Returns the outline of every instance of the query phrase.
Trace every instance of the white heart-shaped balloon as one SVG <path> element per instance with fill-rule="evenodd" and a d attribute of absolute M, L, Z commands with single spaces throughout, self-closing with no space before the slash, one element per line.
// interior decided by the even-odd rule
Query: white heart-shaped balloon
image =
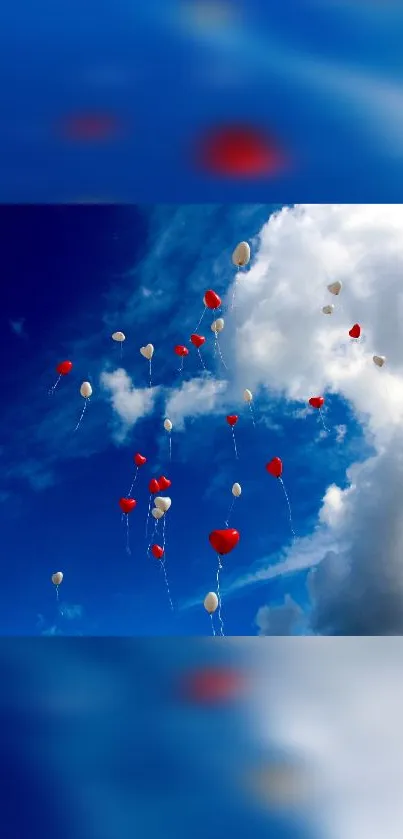
<path fill-rule="evenodd" d="M 155 507 L 163 511 L 164 513 L 168 511 L 171 505 L 171 499 L 168 497 L 159 497 L 159 496 L 155 498 Z"/>
<path fill-rule="evenodd" d="M 250 247 L 248 243 L 242 240 L 236 247 L 233 252 L 232 256 L 232 260 L 233 264 L 239 267 L 243 267 L 247 265 L 250 260 Z"/>
<path fill-rule="evenodd" d="M 152 509 L 151 513 L 153 517 L 157 520 L 161 519 L 164 515 L 164 511 L 163 510 L 156 507 L 157 508 Z"/>
<path fill-rule="evenodd" d="M 335 281 L 327 286 L 329 292 L 337 296 L 340 292 L 342 287 L 342 283 L 339 281 Z"/>
<path fill-rule="evenodd" d="M 154 346 L 150 343 L 145 346 L 140 348 L 140 352 L 142 356 L 146 358 L 147 360 L 151 360 L 152 357 L 154 353 Z"/>
<path fill-rule="evenodd" d="M 322 312 L 327 315 L 331 315 L 332 314 L 334 310 L 334 306 L 332 305 L 326 305 L 322 308 Z"/>
<path fill-rule="evenodd" d="M 386 358 L 387 357 L 374 355 L 373 357 L 373 361 L 376 366 L 381 367 L 383 366 L 386 360 Z"/>

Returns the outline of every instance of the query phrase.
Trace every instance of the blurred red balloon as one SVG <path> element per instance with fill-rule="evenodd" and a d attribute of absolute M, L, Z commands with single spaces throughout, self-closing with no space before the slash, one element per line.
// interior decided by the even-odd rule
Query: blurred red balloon
<path fill-rule="evenodd" d="M 213 668 L 207 668 L 198 670 L 186 675 L 182 683 L 184 697 L 193 702 L 207 704 L 227 701 L 237 697 L 241 688 L 244 684 L 244 680 L 240 673 L 234 670 L 215 667 Z"/>
<path fill-rule="evenodd" d="M 283 157 L 273 140 L 260 130 L 253 127 L 234 125 L 211 130 L 201 140 L 198 153 L 199 163 L 203 169 L 213 174 L 230 177 L 252 178 L 277 173 L 283 162 Z"/>

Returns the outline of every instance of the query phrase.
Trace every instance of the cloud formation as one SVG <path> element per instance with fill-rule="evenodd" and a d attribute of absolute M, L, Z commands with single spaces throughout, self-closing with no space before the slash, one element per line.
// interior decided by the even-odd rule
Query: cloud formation
<path fill-rule="evenodd" d="M 227 382 L 218 380 L 208 377 L 201 377 L 182 382 L 181 386 L 170 393 L 165 406 L 165 416 L 170 418 L 176 430 L 183 430 L 186 418 L 194 418 L 206 415 L 210 415 L 216 410 L 221 408 L 220 398 L 225 392 L 227 388 Z"/>
<path fill-rule="evenodd" d="M 150 414 L 153 410 L 156 396 L 158 392 L 158 388 L 147 388 L 139 389 L 134 387 L 132 380 L 123 368 L 119 368 L 112 372 L 103 372 L 100 379 L 101 385 L 109 394 L 113 409 L 119 417 L 120 425 L 117 434 L 117 440 L 123 441 L 131 427 L 140 419 Z"/>

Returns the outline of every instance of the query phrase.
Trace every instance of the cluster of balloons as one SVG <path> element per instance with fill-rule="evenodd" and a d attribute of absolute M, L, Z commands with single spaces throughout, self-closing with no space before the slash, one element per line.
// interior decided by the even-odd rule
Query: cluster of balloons
<path fill-rule="evenodd" d="M 359 323 L 355 323 L 350 329 L 348 333 L 349 337 L 357 341 L 360 337 L 363 329 Z M 327 286 L 328 291 L 333 295 L 337 297 L 340 293 L 342 289 L 342 285 L 341 281 L 334 281 Z M 386 361 L 386 357 L 379 355 L 373 355 L 372 358 L 374 364 L 379 368 L 383 367 Z M 335 307 L 333 304 L 328 304 L 322 307 L 322 311 L 325 315 L 329 315 L 333 314 Z"/>

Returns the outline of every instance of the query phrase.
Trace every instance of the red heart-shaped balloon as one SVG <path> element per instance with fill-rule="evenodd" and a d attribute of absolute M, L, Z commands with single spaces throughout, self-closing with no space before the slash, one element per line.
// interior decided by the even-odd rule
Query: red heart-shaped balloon
<path fill-rule="evenodd" d="M 194 671 L 187 674 L 181 681 L 181 695 L 187 700 L 194 702 L 207 703 L 224 702 L 238 696 L 244 687 L 245 681 L 242 673 L 220 667 L 213 667 Z"/>
<path fill-rule="evenodd" d="M 238 419 L 238 415 L 228 415 L 226 418 L 228 424 L 232 427 L 237 423 Z"/>
<path fill-rule="evenodd" d="M 145 464 L 146 462 L 146 457 L 142 456 L 140 453 L 136 453 L 134 456 L 134 461 L 137 467 L 138 466 L 139 467 Z"/>
<path fill-rule="evenodd" d="M 189 353 L 189 351 L 186 346 L 182 345 L 178 345 L 174 347 L 174 351 L 178 356 L 183 357 L 187 356 Z"/>
<path fill-rule="evenodd" d="M 137 501 L 131 498 L 121 498 L 119 502 L 120 507 L 122 511 L 122 512 L 127 514 L 129 513 L 136 507 Z"/>
<path fill-rule="evenodd" d="M 313 408 L 317 409 L 320 409 L 323 405 L 325 401 L 324 397 L 312 397 L 309 399 L 309 403 Z"/>
<path fill-rule="evenodd" d="M 158 480 L 159 487 L 161 491 L 163 491 L 167 489 L 171 486 L 171 480 L 166 478 L 165 476 L 161 476 Z"/>
<path fill-rule="evenodd" d="M 160 491 L 160 487 L 159 482 L 155 479 L 151 479 L 149 483 L 149 493 L 154 494 Z"/>
<path fill-rule="evenodd" d="M 67 360 L 59 363 L 56 368 L 56 372 L 60 375 L 64 376 L 71 372 L 73 365 L 71 361 Z"/>
<path fill-rule="evenodd" d="M 163 557 L 164 553 L 164 549 L 160 546 L 156 544 L 155 544 L 151 546 L 151 551 L 153 555 L 156 559 L 160 559 Z"/>
<path fill-rule="evenodd" d="M 360 336 L 361 332 L 361 328 L 359 324 L 354 324 L 352 328 L 349 331 L 349 335 L 351 338 L 358 339 Z"/>
<path fill-rule="evenodd" d="M 206 339 L 202 336 L 197 334 L 192 334 L 190 339 L 192 344 L 197 348 L 199 348 L 204 344 Z"/>
<path fill-rule="evenodd" d="M 207 290 L 204 296 L 204 299 L 206 307 L 213 310 L 219 308 L 221 305 L 221 298 L 212 290 Z"/>
<path fill-rule="evenodd" d="M 220 555 L 228 554 L 238 543 L 240 539 L 240 535 L 238 531 L 234 529 L 224 529 L 222 530 L 215 530 L 209 534 L 209 539 L 210 543 L 215 551 Z"/>
<path fill-rule="evenodd" d="M 278 457 L 274 457 L 270 462 L 266 464 L 266 469 L 272 476 L 276 478 L 280 478 L 282 474 L 283 468 L 281 459 Z"/>

